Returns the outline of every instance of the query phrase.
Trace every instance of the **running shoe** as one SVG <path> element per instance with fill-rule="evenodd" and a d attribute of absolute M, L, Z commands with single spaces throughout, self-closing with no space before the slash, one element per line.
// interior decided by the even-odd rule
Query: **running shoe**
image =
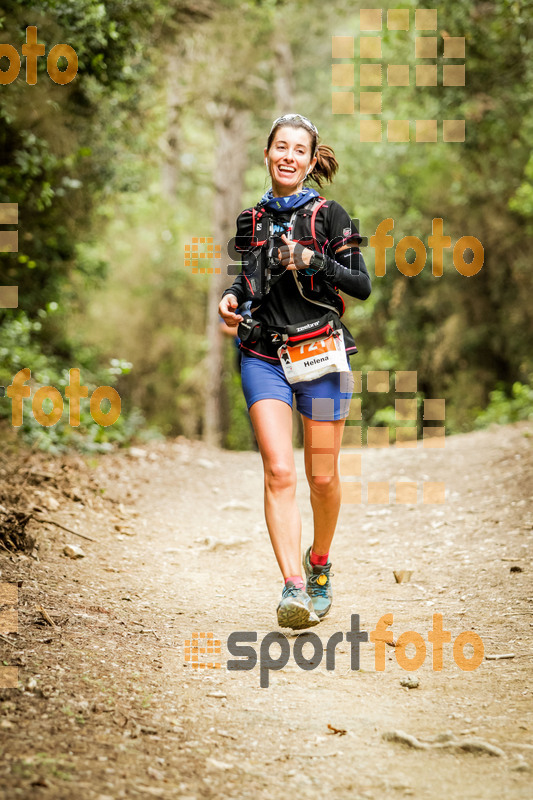
<path fill-rule="evenodd" d="M 306 578 L 306 591 L 312 602 L 314 610 L 319 618 L 323 617 L 329 612 L 332 602 L 332 591 L 330 577 L 331 562 L 330 561 L 325 565 L 311 565 L 310 558 L 311 547 L 309 547 L 304 555 L 303 562 Z"/>
<path fill-rule="evenodd" d="M 311 627 L 321 622 L 313 609 L 313 605 L 311 599 L 303 588 L 297 588 L 292 581 L 288 581 L 285 585 L 282 593 L 282 597 L 277 609 L 278 624 L 282 627 L 290 628 L 297 630 Z"/>

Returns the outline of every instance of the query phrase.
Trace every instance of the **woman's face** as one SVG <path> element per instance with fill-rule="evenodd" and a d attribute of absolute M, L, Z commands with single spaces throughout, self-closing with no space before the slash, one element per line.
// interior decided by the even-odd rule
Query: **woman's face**
<path fill-rule="evenodd" d="M 265 148 L 264 154 L 268 161 L 268 166 L 272 182 L 273 195 L 278 197 L 292 195 L 301 189 L 306 175 L 316 164 L 316 157 L 312 158 L 312 141 L 311 134 L 303 127 L 282 126 L 277 129 L 269 151 Z"/>

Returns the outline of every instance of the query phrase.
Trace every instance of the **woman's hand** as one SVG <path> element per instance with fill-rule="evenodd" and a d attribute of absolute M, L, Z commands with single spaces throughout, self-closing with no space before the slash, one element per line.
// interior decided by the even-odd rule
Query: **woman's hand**
<path fill-rule="evenodd" d="M 308 267 L 314 251 L 302 245 L 296 241 L 288 239 L 286 235 L 282 233 L 281 237 L 285 244 L 278 249 L 279 259 L 282 265 L 288 269 L 292 270 L 299 269 L 304 269 Z"/>
<path fill-rule="evenodd" d="M 230 327 L 236 327 L 243 318 L 240 314 L 234 313 L 234 310 L 238 308 L 238 302 L 236 297 L 230 293 L 224 296 L 220 302 L 218 310 L 225 322 Z"/>

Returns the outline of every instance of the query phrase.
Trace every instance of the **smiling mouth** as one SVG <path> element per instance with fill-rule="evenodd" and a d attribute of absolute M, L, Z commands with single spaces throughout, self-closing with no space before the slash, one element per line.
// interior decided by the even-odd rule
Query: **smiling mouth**
<path fill-rule="evenodd" d="M 293 175 L 296 171 L 294 168 L 286 167 L 278 167 L 278 171 L 283 174 L 289 175 Z"/>

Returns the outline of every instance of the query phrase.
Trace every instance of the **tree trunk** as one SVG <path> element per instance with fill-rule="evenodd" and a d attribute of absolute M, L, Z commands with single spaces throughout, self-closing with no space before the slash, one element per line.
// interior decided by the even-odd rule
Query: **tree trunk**
<path fill-rule="evenodd" d="M 235 221 L 242 208 L 242 197 L 244 174 L 246 166 L 246 130 L 247 112 L 228 106 L 221 108 L 215 120 L 216 145 L 214 174 L 215 195 L 214 212 L 213 243 L 221 245 L 221 260 L 215 259 L 210 263 L 221 270 L 219 274 L 213 273 L 209 285 L 206 331 L 209 348 L 205 361 L 207 378 L 205 392 L 203 438 L 206 443 L 217 446 L 220 444 L 220 406 L 219 402 L 222 374 L 222 336 L 218 311 L 220 299 L 224 287 L 228 285 L 227 266 L 230 262 L 227 253 L 227 243 L 235 234 Z"/>
<path fill-rule="evenodd" d="M 167 63 L 167 129 L 164 135 L 160 139 L 160 146 L 164 153 L 161 169 L 161 181 L 163 194 L 170 199 L 175 199 L 177 190 L 179 169 L 180 129 L 180 118 L 185 99 L 184 94 L 185 90 L 183 81 L 184 55 L 183 48 L 176 44 L 168 54 Z"/>
<path fill-rule="evenodd" d="M 280 116 L 293 111 L 294 93 L 294 83 L 293 60 L 291 48 L 289 43 L 285 38 L 282 32 L 278 30 L 274 38 L 273 47 L 275 55 L 275 77 L 274 90 L 276 106 Z"/>

